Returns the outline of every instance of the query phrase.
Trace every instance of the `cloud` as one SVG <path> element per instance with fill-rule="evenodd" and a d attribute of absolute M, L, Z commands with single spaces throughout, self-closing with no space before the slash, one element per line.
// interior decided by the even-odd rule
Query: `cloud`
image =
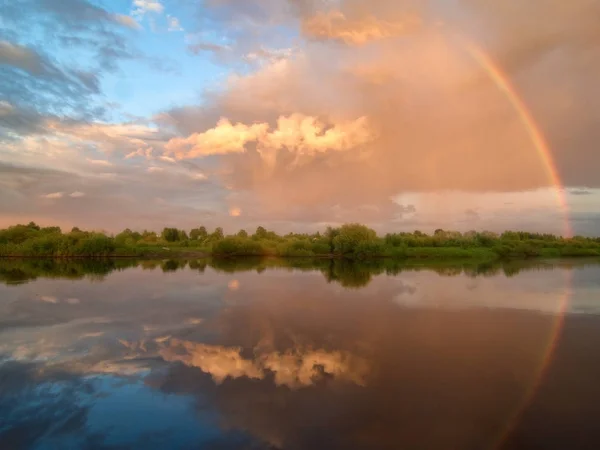
<path fill-rule="evenodd" d="M 14 107 L 8 102 L 4 100 L 0 101 L 0 117 L 4 117 L 9 115 L 14 109 Z"/>
<path fill-rule="evenodd" d="M 79 100 L 99 93 L 99 81 L 97 75 L 91 72 L 78 69 L 60 68 L 46 55 L 33 48 L 4 40 L 0 40 L 0 62 L 3 66 L 2 74 L 4 82 L 2 92 L 6 99 L 4 103 L 12 105 L 11 111 L 4 111 L 4 115 L 9 117 L 13 122 L 18 121 L 22 123 L 28 121 L 39 121 L 39 116 L 50 113 L 46 110 L 50 109 L 54 112 L 73 112 L 73 105 L 79 106 Z M 90 111 L 89 105 L 81 104 L 80 112 L 86 113 Z"/>
<path fill-rule="evenodd" d="M 210 42 L 201 42 L 197 43 L 188 45 L 188 49 L 194 54 L 198 54 L 205 51 L 218 53 L 231 51 L 231 47 L 224 45 L 214 43 Z"/>
<path fill-rule="evenodd" d="M 132 14 L 138 16 L 142 16 L 147 13 L 155 13 L 159 14 L 163 12 L 164 7 L 159 0 L 133 0 L 133 4 L 134 10 L 133 8 Z"/>
<path fill-rule="evenodd" d="M 289 48 L 269 49 L 261 46 L 260 48 L 254 49 L 243 56 L 246 61 L 251 62 L 261 62 L 265 61 L 270 62 L 274 62 L 280 60 L 284 60 L 293 56 L 297 49 Z"/>
<path fill-rule="evenodd" d="M 112 167 L 114 164 L 109 161 L 105 160 L 96 159 L 92 159 L 88 158 L 87 161 L 91 164 L 99 166 L 110 167 Z"/>
<path fill-rule="evenodd" d="M 4 64 L 2 70 L 2 95 L 12 104 L 24 110 L 33 110 L 39 115 L 54 115 L 88 119 L 105 113 L 102 100 L 96 97 L 100 90 L 100 76 L 116 68 L 121 60 L 133 58 L 136 53 L 126 37 L 135 24 L 121 15 L 112 13 L 85 0 L 65 0 L 58 2 L 30 0 L 17 0 L 3 5 L 3 32 L 0 36 L 0 59 Z M 53 51 L 67 47 L 74 57 L 66 57 L 65 53 Z M 35 37 L 20 30 L 36 29 Z"/>
<path fill-rule="evenodd" d="M 461 2 L 461 7 L 451 11 L 434 2 L 425 6 L 422 2 L 376 0 L 367 4 L 350 1 L 336 2 L 335 10 L 318 2 L 295 2 L 286 13 L 276 5 L 251 1 L 243 7 L 225 1 L 215 2 L 206 13 L 221 23 L 231 21 L 246 29 L 226 37 L 227 52 L 236 54 L 241 44 L 238 38 L 254 30 L 253 22 L 268 16 L 267 24 L 299 24 L 302 35 L 298 50 L 275 60 L 268 60 L 255 70 L 230 76 L 226 83 L 203 97 L 202 105 L 175 108 L 158 117 L 160 123 L 177 129 L 183 136 L 169 141 L 167 151 L 179 158 L 201 158 L 210 154 L 210 161 L 221 166 L 218 177 L 231 189 L 231 204 L 244 209 L 246 221 L 256 216 L 302 220 L 350 218 L 361 207 L 364 219 L 385 222 L 402 216 L 389 199 L 402 192 L 520 192 L 546 188 L 553 184 L 548 169 L 519 113 L 484 67 L 466 51 L 464 41 L 456 38 L 458 31 L 481 47 L 505 74 L 546 136 L 566 185 L 596 185 L 589 169 L 597 158 L 588 144 L 575 150 L 570 146 L 562 146 L 553 135 L 556 130 L 563 130 L 562 136 L 572 135 L 589 117 L 582 108 L 580 122 L 567 128 L 561 121 L 579 94 L 575 84 L 561 75 L 563 68 L 579 78 L 586 70 L 576 74 L 566 61 L 575 54 L 575 47 L 561 48 L 550 62 L 556 70 L 550 71 L 524 66 L 515 74 L 502 56 L 505 42 L 526 48 L 534 39 L 537 28 L 547 28 L 533 21 L 534 14 L 519 14 L 532 8 L 512 0 L 495 19 L 493 3 L 480 0 Z M 278 119 L 294 117 L 317 118 L 333 130 L 337 122 L 366 118 L 370 137 L 355 147 L 346 145 L 343 152 L 302 151 L 296 144 L 265 138 L 279 130 Z M 553 1 L 543 7 L 553 24 L 566 33 L 584 34 L 571 26 L 583 19 L 574 7 Z M 513 15 L 524 40 L 511 39 Z M 495 34 L 476 28 L 477 19 L 491 24 Z M 546 78 L 548 72 L 561 79 L 560 89 Z M 418 221 L 414 212 L 404 214 L 404 220 Z M 457 210 L 463 221 L 469 204 Z M 567 38 L 574 45 L 583 45 L 584 39 Z M 587 52 L 596 52 L 596 47 L 588 40 Z M 561 20 L 574 21 L 568 25 L 557 26 Z M 289 131 L 290 140 L 296 140 L 296 131 Z M 550 97 L 563 105 L 549 105 Z M 593 127 L 585 126 L 587 132 L 593 137 Z M 264 35 L 263 48 L 270 42 Z M 296 153 L 306 153 L 296 161 Z M 594 31 L 585 26 L 589 37 Z M 556 203 L 548 208 L 558 210 Z M 296 130 L 295 124 L 285 128 Z"/>
<path fill-rule="evenodd" d="M 138 30 L 142 28 L 140 24 L 133 18 L 129 16 L 120 14 L 116 14 L 115 16 L 115 20 L 120 23 L 127 27 L 131 28 L 135 30 Z"/>
<path fill-rule="evenodd" d="M 419 17 L 409 16 L 403 20 L 394 22 L 385 20 L 381 20 L 371 15 L 367 15 L 354 20 L 347 18 L 343 12 L 335 10 L 330 10 L 325 12 L 321 11 L 310 17 L 305 19 L 302 23 L 302 30 L 305 35 L 320 40 L 328 40 L 326 39 L 338 40 L 349 45 L 362 45 L 368 42 L 393 37 L 397 37 L 412 32 L 420 23 Z"/>
<path fill-rule="evenodd" d="M 531 138 L 531 128 L 487 68 L 464 48 L 467 41 L 481 49 L 527 109 L 548 144 L 566 193 L 580 186 L 599 187 L 598 123 L 600 99 L 595 85 L 600 73 L 600 34 L 594 20 L 600 6 L 589 0 L 566 2 L 550 0 L 541 5 L 509 0 L 500 9 L 492 0 L 458 0 L 452 8 L 438 1 L 390 0 L 320 2 L 309 0 L 211 0 L 177 10 L 176 15 L 185 20 L 188 49 L 224 66 L 216 83 L 198 85 L 202 99 L 165 110 L 150 117 L 133 117 L 124 110 L 135 100 L 124 98 L 122 106 L 105 103 L 113 72 L 124 59 L 140 61 L 144 56 L 134 48 L 136 22 L 86 0 L 43 1 L 19 0 L 5 4 L 0 42 L 1 79 L 0 132 L 4 153 L 14 166 L 0 182 L 2 210 L 18 216 L 38 211 L 60 221 L 87 202 L 46 202 L 39 198 L 47 193 L 70 192 L 78 186 L 95 202 L 115 202 L 114 214 L 124 213 L 122 220 L 96 218 L 111 226 L 133 220 L 152 225 L 165 217 L 177 217 L 187 223 L 186 214 L 212 212 L 211 220 L 222 220 L 226 227 L 269 222 L 279 230 L 306 229 L 349 220 L 365 221 L 380 228 L 434 227 L 449 220 L 456 226 L 466 226 L 468 208 L 480 213 L 479 226 L 510 221 L 495 215 L 507 213 L 513 225 L 521 215 L 537 227 L 559 211 L 556 202 L 541 201 L 546 213 L 528 204 L 526 211 L 513 198 L 511 212 L 495 203 L 496 196 L 514 192 L 527 199 L 554 185 L 547 163 Z M 157 19 L 166 30 L 169 18 L 161 1 L 141 1 L 129 4 L 148 19 Z M 570 201 L 583 210 L 595 199 L 572 194 Z M 452 207 L 433 207 L 435 192 L 445 193 Z M 111 161 L 110 173 L 102 173 L 103 166 L 87 163 L 86 158 Z M 455 201 L 458 195 L 467 200 L 474 193 L 487 193 L 491 207 L 483 197 L 475 202 Z M 131 205 L 154 204 L 154 198 L 168 199 L 147 212 Z M 20 198 L 36 199 L 37 204 L 19 205 Z M 233 208 L 243 211 L 243 218 L 228 215 Z M 35 36 L 21 31 L 35 27 Z M 37 169 L 47 169 L 36 181 Z"/>
<path fill-rule="evenodd" d="M 182 27 L 178 18 L 173 16 L 168 15 L 167 18 L 168 27 L 168 31 L 174 32 L 175 31 L 184 31 L 183 27 Z"/>
<path fill-rule="evenodd" d="M 208 179 L 208 177 L 203 173 L 190 173 L 189 175 L 191 179 L 199 181 L 203 181 Z"/>
<path fill-rule="evenodd" d="M 99 151 L 107 153 L 117 152 L 125 154 L 125 158 L 129 159 L 138 156 L 144 156 L 151 159 L 154 147 L 161 147 L 168 139 L 169 135 L 153 127 L 132 123 L 79 122 L 75 121 L 66 122 L 49 121 L 47 127 L 50 132 L 69 140 L 72 144 L 81 143 L 91 144 Z"/>
<path fill-rule="evenodd" d="M 590 190 L 582 189 L 572 189 L 567 192 L 571 195 L 578 196 L 585 196 L 592 195 L 592 193 Z"/>
<path fill-rule="evenodd" d="M 69 197 L 74 198 L 80 198 L 85 197 L 86 194 L 84 192 L 78 191 L 76 191 L 69 194 Z"/>
<path fill-rule="evenodd" d="M 239 123 L 234 125 L 226 119 L 221 119 L 215 128 L 206 131 L 202 133 L 197 133 L 185 138 L 173 138 L 165 146 L 166 151 L 173 155 L 178 159 L 186 159 L 206 156 L 218 154 L 241 153 L 246 152 L 245 145 L 249 142 L 256 141 L 260 136 L 265 134 L 268 128 L 268 124 L 254 124 L 249 126 Z"/>
<path fill-rule="evenodd" d="M 61 192 L 53 192 L 55 193 L 51 193 L 42 195 L 43 198 L 50 199 L 58 199 L 63 197 L 65 193 Z"/>
<path fill-rule="evenodd" d="M 5 41 L 0 41 L 0 63 L 13 66 L 31 74 L 41 74 L 45 72 L 54 70 L 55 69 L 46 67 L 39 54 L 25 47 Z"/>
<path fill-rule="evenodd" d="M 201 133 L 196 133 L 186 138 L 175 138 L 166 143 L 165 150 L 179 159 L 187 159 L 213 155 L 233 153 L 245 153 L 247 144 L 256 143 L 258 152 L 268 166 L 273 166 L 276 162 L 278 151 L 285 150 L 294 153 L 297 157 L 310 156 L 329 151 L 345 151 L 359 146 L 373 139 L 373 132 L 369 129 L 366 117 L 327 126 L 316 118 L 294 114 L 287 117 L 279 117 L 276 128 L 271 130 L 268 123 L 259 123 L 247 125 L 241 123 L 233 124 L 228 119 L 221 119 L 216 127 Z"/>
<path fill-rule="evenodd" d="M 151 148 L 138 148 L 138 149 L 131 152 L 125 155 L 124 159 L 130 159 L 139 156 L 144 157 L 148 159 L 153 159 L 153 149 Z"/>

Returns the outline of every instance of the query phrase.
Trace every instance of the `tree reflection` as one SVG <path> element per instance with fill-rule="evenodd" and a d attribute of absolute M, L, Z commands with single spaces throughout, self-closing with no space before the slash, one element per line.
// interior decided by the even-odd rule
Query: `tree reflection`
<path fill-rule="evenodd" d="M 490 263 L 455 263 L 444 261 L 427 261 L 405 262 L 383 258 L 360 261 L 344 259 L 314 258 L 265 258 L 242 257 L 238 258 L 217 258 L 188 260 L 182 259 L 172 259 L 161 261 L 128 259 L 0 259 L 0 281 L 8 285 L 21 284 L 41 278 L 76 279 L 86 279 L 101 280 L 112 272 L 140 266 L 144 270 L 155 270 L 159 267 L 164 273 L 184 270 L 188 265 L 191 270 L 204 273 L 207 267 L 217 272 L 230 274 L 242 272 L 255 272 L 259 274 L 269 269 L 282 269 L 309 272 L 318 271 L 322 273 L 327 281 L 337 283 L 347 288 L 361 288 L 367 286 L 375 276 L 383 275 L 396 276 L 404 272 L 432 271 L 442 276 L 452 277 L 464 274 L 470 277 L 493 276 L 503 273 L 507 278 L 524 271 L 580 267 L 595 264 L 591 262 L 567 260 L 545 261 L 510 261 Z"/>

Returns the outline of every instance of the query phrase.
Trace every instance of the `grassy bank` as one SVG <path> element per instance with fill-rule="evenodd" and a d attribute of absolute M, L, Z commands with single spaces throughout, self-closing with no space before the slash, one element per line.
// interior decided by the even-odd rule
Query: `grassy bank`
<path fill-rule="evenodd" d="M 463 260 L 486 261 L 535 258 L 600 257 L 600 238 L 579 237 L 567 238 L 552 235 L 522 232 L 506 232 L 500 235 L 488 232 L 470 232 L 466 233 L 438 230 L 431 236 L 416 230 L 412 233 L 391 233 L 378 237 L 374 230 L 359 224 L 350 224 L 335 228 L 328 228 L 324 233 L 279 235 L 260 226 L 251 236 L 244 230 L 226 237 L 220 227 L 210 234 L 202 227 L 187 232 L 173 228 L 165 228 L 161 234 L 147 231 L 140 233 L 128 229 L 116 235 L 85 231 L 75 228 L 65 233 L 58 227 L 40 227 L 32 223 L 27 225 L 17 225 L 0 231 L 0 257 L 102 258 L 107 257 L 164 258 L 198 258 L 209 255 L 223 257 L 256 256 L 300 257 L 363 260 L 377 258 L 385 258 L 397 260 Z"/>

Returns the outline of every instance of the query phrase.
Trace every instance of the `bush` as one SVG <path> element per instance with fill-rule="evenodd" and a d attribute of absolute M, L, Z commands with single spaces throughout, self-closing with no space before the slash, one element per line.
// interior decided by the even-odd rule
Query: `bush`
<path fill-rule="evenodd" d="M 355 248 L 353 253 L 353 257 L 359 259 L 365 259 L 371 257 L 375 257 L 384 255 L 384 246 L 382 242 L 375 240 L 371 241 L 363 241 L 358 244 Z"/>
<path fill-rule="evenodd" d="M 223 256 L 259 256 L 267 253 L 260 242 L 251 239 L 236 237 L 227 237 L 213 244 L 212 249 L 213 254 Z"/>
<path fill-rule="evenodd" d="M 278 255 L 283 256 L 314 256 L 312 245 L 308 240 L 293 239 L 289 242 L 284 243 L 277 245 L 277 251 Z"/>
<path fill-rule="evenodd" d="M 311 244 L 311 248 L 312 252 L 316 255 L 329 255 L 330 253 L 330 246 L 327 241 L 321 240 L 317 240 L 319 241 L 316 241 Z"/>
<path fill-rule="evenodd" d="M 343 255 L 352 255 L 361 243 L 375 241 L 377 237 L 375 231 L 363 225 L 357 224 L 348 224 L 343 226 L 339 229 L 339 233 L 333 240 L 334 248 L 334 252 Z"/>

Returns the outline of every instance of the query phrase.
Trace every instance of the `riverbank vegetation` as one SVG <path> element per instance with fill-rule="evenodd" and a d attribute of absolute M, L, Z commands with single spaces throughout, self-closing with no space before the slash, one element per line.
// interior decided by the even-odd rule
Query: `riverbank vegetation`
<path fill-rule="evenodd" d="M 121 256 L 144 257 L 161 257 L 213 255 L 226 257 L 247 256 L 318 257 L 354 259 L 386 258 L 399 259 L 458 260 L 475 260 L 516 259 L 539 257 L 600 257 L 600 238 L 578 236 L 569 238 L 548 234 L 508 231 L 501 234 L 472 231 L 463 233 L 438 229 L 431 235 L 419 231 L 394 233 L 378 236 L 374 230 L 359 224 L 348 224 L 335 228 L 329 227 L 323 232 L 307 234 L 292 233 L 281 235 L 259 226 L 252 234 L 242 230 L 232 235 L 225 235 L 220 227 L 209 233 L 205 227 L 198 227 L 189 231 L 166 227 L 161 233 L 150 231 L 139 232 L 127 229 L 115 235 L 99 232 L 83 231 L 76 227 L 66 233 L 57 227 L 41 227 L 33 223 L 0 229 L 0 257 L 116 257 Z"/>

